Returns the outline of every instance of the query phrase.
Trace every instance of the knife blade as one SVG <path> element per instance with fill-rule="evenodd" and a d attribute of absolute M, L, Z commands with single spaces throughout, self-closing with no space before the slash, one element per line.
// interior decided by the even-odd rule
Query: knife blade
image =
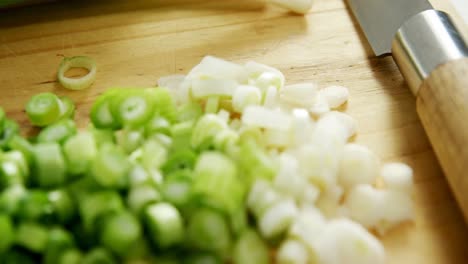
<path fill-rule="evenodd" d="M 391 43 L 397 31 L 403 24 L 405 22 L 413 16 L 423 11 L 432 9 L 432 5 L 426 0 L 349 0 L 350 6 L 353 12 L 360 24 L 367 38 L 371 45 L 374 52 L 377 56 L 389 53 L 391 52 Z"/>
<path fill-rule="evenodd" d="M 433 9 L 430 3 L 426 0 L 348 0 L 349 6 L 359 23 L 376 56 L 391 53 L 395 61 L 413 93 L 416 97 L 416 106 L 418 114 L 436 155 L 468 223 L 468 126 L 468 69 L 468 48 L 465 40 L 447 13 Z"/>

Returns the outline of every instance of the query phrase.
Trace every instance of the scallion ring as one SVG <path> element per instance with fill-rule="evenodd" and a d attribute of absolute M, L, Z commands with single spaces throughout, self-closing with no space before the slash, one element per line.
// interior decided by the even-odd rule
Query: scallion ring
<path fill-rule="evenodd" d="M 66 88 L 72 90 L 81 90 L 90 87 L 95 80 L 96 76 L 97 69 L 96 62 L 91 58 L 84 56 L 75 56 L 77 57 L 64 58 L 61 63 L 59 67 L 58 74 L 58 80 L 61 85 Z M 70 78 L 65 76 L 65 73 L 72 68 L 86 68 L 89 72 L 85 76 L 78 78 Z"/>

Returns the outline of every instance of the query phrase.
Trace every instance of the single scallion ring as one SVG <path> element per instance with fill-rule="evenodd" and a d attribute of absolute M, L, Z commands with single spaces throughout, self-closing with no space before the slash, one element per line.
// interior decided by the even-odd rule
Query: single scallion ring
<path fill-rule="evenodd" d="M 97 69 L 96 62 L 91 58 L 84 56 L 76 56 L 63 59 L 59 67 L 57 76 L 60 84 L 64 87 L 71 90 L 81 90 L 90 87 L 95 80 L 96 76 Z M 66 72 L 72 68 L 84 68 L 89 71 L 86 75 L 79 78 L 70 78 L 65 76 Z"/>

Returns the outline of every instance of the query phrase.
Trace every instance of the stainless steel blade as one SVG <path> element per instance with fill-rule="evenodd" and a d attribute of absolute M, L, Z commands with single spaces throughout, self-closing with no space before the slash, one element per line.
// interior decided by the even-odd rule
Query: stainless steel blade
<path fill-rule="evenodd" d="M 377 56 L 392 52 L 391 51 L 392 41 L 397 31 L 403 24 L 406 21 L 413 16 L 425 10 L 432 9 L 432 5 L 426 0 L 348 0 L 350 6 L 355 16 L 359 22 L 374 52 Z"/>

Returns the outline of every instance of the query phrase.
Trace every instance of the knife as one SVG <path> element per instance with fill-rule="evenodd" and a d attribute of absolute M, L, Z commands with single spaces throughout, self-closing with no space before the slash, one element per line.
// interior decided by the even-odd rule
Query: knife
<path fill-rule="evenodd" d="M 411 90 L 416 97 L 417 112 L 447 179 L 468 223 L 468 50 L 466 41 L 447 13 L 433 9 L 432 5 L 426 0 L 348 0 L 349 6 L 360 25 L 376 56 L 391 54 Z"/>

